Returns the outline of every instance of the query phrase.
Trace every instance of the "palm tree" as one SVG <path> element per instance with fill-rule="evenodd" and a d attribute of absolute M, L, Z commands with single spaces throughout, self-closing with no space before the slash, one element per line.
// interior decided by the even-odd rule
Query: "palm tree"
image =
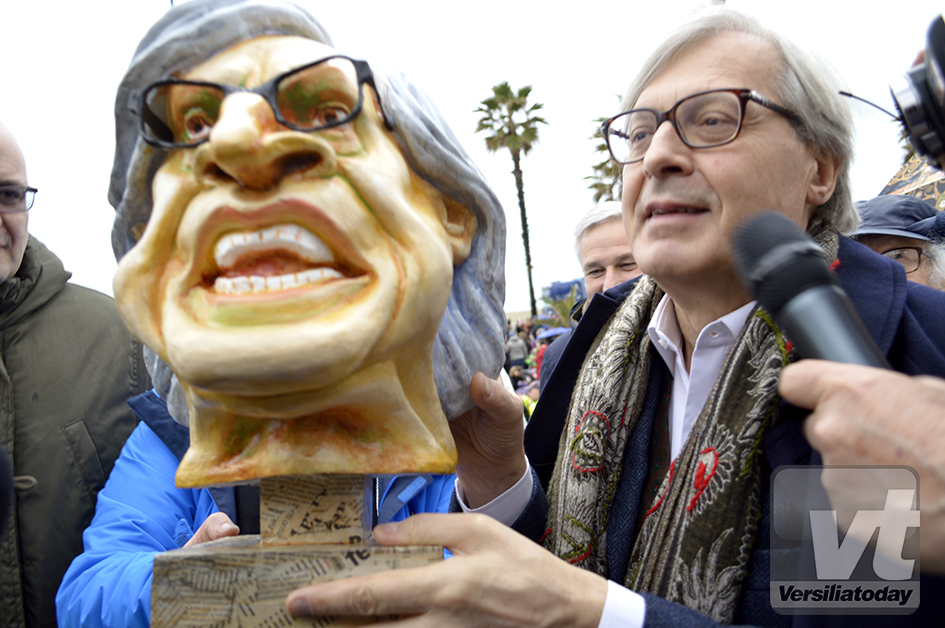
<path fill-rule="evenodd" d="M 592 167 L 592 174 L 583 179 L 591 181 L 587 188 L 594 192 L 593 202 L 598 203 L 602 201 L 620 201 L 622 189 L 622 169 L 611 157 L 601 131 L 601 125 L 606 118 L 600 118 L 595 121 L 597 127 L 595 133 L 588 139 L 599 140 L 594 152 L 603 159 Z"/>
<path fill-rule="evenodd" d="M 531 86 L 526 86 L 514 92 L 507 81 L 492 87 L 493 96 L 482 101 L 480 105 L 474 112 L 483 114 L 476 128 L 476 133 L 484 131 L 489 133 L 485 139 L 487 149 L 492 153 L 507 147 L 511 154 L 521 216 L 522 234 L 526 263 L 532 319 L 538 315 L 533 284 L 529 237 L 524 195 L 523 177 L 520 165 L 521 157 L 528 154 L 533 145 L 538 143 L 538 124 L 548 124 L 543 118 L 534 114 L 544 105 L 538 103 L 528 106 L 527 99 L 531 91 Z"/>
<path fill-rule="evenodd" d="M 569 327 L 573 327 L 570 316 L 571 310 L 578 301 L 577 290 L 577 284 L 572 286 L 568 295 L 557 299 L 553 299 L 542 296 L 541 299 L 554 313 L 555 321 L 558 326 Z"/>
<path fill-rule="evenodd" d="M 592 174 L 583 179 L 591 181 L 587 188 L 594 192 L 593 202 L 598 203 L 602 201 L 620 201 L 622 192 L 622 167 L 613 161 L 603 137 L 601 125 L 608 118 L 599 118 L 594 121 L 595 127 L 595 132 L 589 139 L 599 141 L 595 148 L 595 152 L 602 160 L 592 166 Z M 623 99 L 618 93 L 616 97 L 618 104 Z"/>

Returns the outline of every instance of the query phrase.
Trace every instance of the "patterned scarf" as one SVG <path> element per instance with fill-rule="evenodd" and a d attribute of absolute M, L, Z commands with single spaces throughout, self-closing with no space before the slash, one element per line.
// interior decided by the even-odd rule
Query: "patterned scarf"
<path fill-rule="evenodd" d="M 733 620 L 758 527 L 762 482 L 760 452 L 763 434 L 778 419 L 777 385 L 781 370 L 792 358 L 779 329 L 764 309 L 756 308 L 742 329 L 685 444 L 663 480 L 655 504 L 642 504 L 650 509 L 632 547 L 623 584 L 636 591 L 649 592 L 706 614 L 716 621 L 728 623 Z M 607 529 L 615 496 L 624 468 L 624 459 L 642 411 L 651 371 L 651 346 L 646 329 L 663 294 L 651 278 L 642 279 L 600 332 L 585 359 L 572 399 L 549 492 L 549 531 L 544 542 L 547 549 L 569 562 L 619 581 L 621 576 L 608 570 Z M 817 239 L 829 261 L 835 260 L 839 241 L 833 231 L 823 231 Z"/>

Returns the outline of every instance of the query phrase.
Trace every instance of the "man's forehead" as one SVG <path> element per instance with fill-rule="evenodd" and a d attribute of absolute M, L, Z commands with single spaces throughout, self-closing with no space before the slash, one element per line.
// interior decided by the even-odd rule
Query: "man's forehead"
<path fill-rule="evenodd" d="M 582 237 L 580 247 L 583 266 L 598 261 L 602 256 L 611 257 L 632 257 L 631 251 L 623 225 L 622 221 L 618 219 L 597 225 L 587 230 Z"/>
<path fill-rule="evenodd" d="M 782 62 L 781 55 L 772 42 L 752 34 L 737 32 L 724 32 L 686 45 L 677 51 L 641 92 L 636 105 L 646 107 L 651 106 L 668 107 L 680 99 L 701 91 L 724 88 L 745 88 L 754 89 L 772 98 Z"/>
<path fill-rule="evenodd" d="M 238 43 L 218 53 L 184 74 L 184 78 L 191 80 L 202 80 L 241 86 L 251 88 L 294 68 L 337 54 L 335 49 L 310 39 L 294 36 L 263 36 Z"/>

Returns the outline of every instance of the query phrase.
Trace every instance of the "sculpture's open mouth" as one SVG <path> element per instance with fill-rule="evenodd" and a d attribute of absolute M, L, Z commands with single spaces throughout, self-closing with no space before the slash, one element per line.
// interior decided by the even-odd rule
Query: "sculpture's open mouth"
<path fill-rule="evenodd" d="M 258 229 L 251 229 L 227 232 L 214 245 L 214 259 L 220 273 L 213 279 L 213 290 L 220 295 L 239 295 L 280 291 L 322 284 L 349 276 L 350 272 L 337 262 L 333 253 L 319 237 L 302 226 L 286 223 Z"/>

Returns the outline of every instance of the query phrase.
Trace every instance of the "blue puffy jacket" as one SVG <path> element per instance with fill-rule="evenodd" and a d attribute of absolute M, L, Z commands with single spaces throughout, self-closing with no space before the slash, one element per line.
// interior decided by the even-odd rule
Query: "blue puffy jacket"
<path fill-rule="evenodd" d="M 149 626 L 153 560 L 154 554 L 182 547 L 210 514 L 223 510 L 236 521 L 232 488 L 184 489 L 176 487 L 174 478 L 179 462 L 177 452 L 186 447 L 186 428 L 173 422 L 162 400 L 152 390 L 129 402 L 142 421 L 128 439 L 104 487 L 99 493 L 94 519 L 83 535 L 84 552 L 73 561 L 64 577 L 56 598 L 56 612 L 59 626 L 145 628 Z M 378 522 L 398 521 L 419 512 L 447 512 L 456 476 L 428 476 L 398 476 L 383 483 Z"/>

